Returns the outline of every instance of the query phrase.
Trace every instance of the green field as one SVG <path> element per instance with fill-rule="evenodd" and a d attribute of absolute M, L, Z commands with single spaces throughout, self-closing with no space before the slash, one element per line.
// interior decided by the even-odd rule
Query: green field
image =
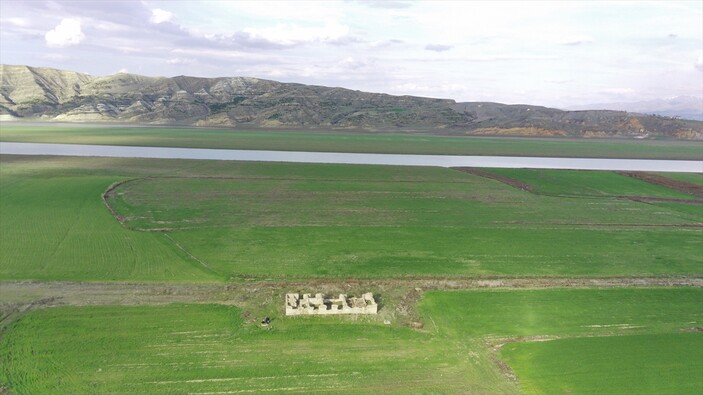
<path fill-rule="evenodd" d="M 620 289 L 580 289 L 512 290 L 439 292 L 428 292 L 418 306 L 424 317 L 436 324 L 438 331 L 452 337 L 463 336 L 496 338 L 534 336 L 608 336 L 613 335 L 675 333 L 685 329 L 703 326 L 703 288 L 655 289 Z"/>
<path fill-rule="evenodd" d="M 694 196 L 614 173 L 528 170 L 489 170 L 530 185 L 531 193 L 488 178 L 444 168 L 139 159 L 54 157 L 0 155 L 0 281 L 45 281 L 61 291 L 58 297 L 24 296 L 0 301 L 0 392 L 23 394 L 90 393 L 218 393 L 276 392 L 397 393 L 703 393 L 701 333 L 688 333 L 703 327 L 702 287 L 657 288 L 423 291 L 418 286 L 441 289 L 478 277 L 521 277 L 537 286 L 550 279 L 601 276 L 632 285 L 645 276 L 700 278 L 703 274 L 703 207 Z M 377 317 L 286 317 L 282 315 L 283 294 L 296 289 L 314 292 L 321 287 L 338 292 L 373 291 L 383 307 Z M 119 303 L 164 303 L 174 286 L 211 289 L 208 304 L 68 306 L 34 309 L 43 305 L 116 303 L 100 294 L 101 281 L 132 283 Z M 257 323 L 265 314 L 274 318 L 271 331 Z M 159 284 L 159 299 L 140 299 L 140 294 L 154 293 Z M 106 200 L 116 216 L 105 206 L 101 195 L 114 185 Z"/>
<path fill-rule="evenodd" d="M 613 172 L 597 171 L 506 169 L 490 169 L 489 172 L 514 179 L 530 185 L 532 191 L 540 194 L 556 196 L 591 196 L 595 197 L 616 196 L 641 196 L 661 198 L 695 199 L 695 196 L 650 183 Z M 679 180 L 691 182 L 703 182 L 703 174 L 693 173 L 688 174 L 678 173 L 660 173 L 664 175 Z"/>
<path fill-rule="evenodd" d="M 659 175 L 671 178 L 677 180 L 689 183 L 698 185 L 703 186 L 703 174 L 699 173 L 656 173 Z"/>
<path fill-rule="evenodd" d="M 63 166 L 68 163 L 60 159 L 46 159 L 11 157 L 3 157 L 0 166 L 0 247 L 2 258 L 0 265 L 0 279 L 29 279 L 116 280 L 205 281 L 219 278 L 173 247 L 173 243 L 162 234 L 130 231 L 120 226 L 105 208 L 100 197 L 103 191 L 121 176 L 98 171 L 92 172 L 81 165 L 60 169 L 53 165 Z M 90 166 L 91 161 L 80 161 L 83 166 Z"/>
<path fill-rule="evenodd" d="M 703 327 L 703 290 L 697 289 L 567 289 L 512 291 L 436 292 L 428 293 L 419 305 L 424 317 L 435 325 L 438 332 L 448 337 L 483 337 L 493 344 L 502 344 L 501 356 L 517 376 L 522 391 L 526 393 L 563 393 L 586 394 L 623 393 L 654 394 L 695 394 L 703 392 L 703 333 L 687 333 L 683 331 Z"/>
<path fill-rule="evenodd" d="M 655 205 L 603 196 L 561 198 L 527 193 L 496 181 L 448 169 L 371 166 L 250 163 L 209 161 L 4 156 L 0 165 L 0 205 L 3 259 L 0 269 L 1 279 L 203 281 L 249 275 L 264 277 L 372 277 L 472 275 L 537 276 L 700 275 L 703 261 L 701 205 L 660 204 Z M 103 205 L 100 196 L 114 181 L 138 179 L 119 186 L 110 202 L 126 220 L 124 229 Z M 628 193 L 681 195 L 635 180 L 625 185 Z M 617 182 L 608 191 L 616 194 Z M 154 233 L 129 229 L 160 230 Z"/>
<path fill-rule="evenodd" d="M 221 306 L 172 305 L 163 307 L 104 307 L 58 308 L 29 313 L 14 325 L 0 341 L 0 380 L 18 394 L 137 393 L 215 393 L 219 392 L 356 393 L 508 393 L 516 391 L 488 361 L 486 350 L 467 355 L 465 347 L 405 328 L 331 318 L 275 318 L 270 331 L 254 325 L 243 326 L 237 308 Z"/>
<path fill-rule="evenodd" d="M 703 155 L 703 143 L 698 141 L 650 140 L 597 140 L 545 138 L 461 137 L 391 133 L 308 132 L 304 131 L 240 130 L 223 130 L 204 128 L 135 127 L 74 125 L 16 125 L 4 123 L 0 129 L 0 141 L 145 146 L 303 151 L 421 154 L 535 156 L 564 157 L 644 158 L 655 159 L 700 159 Z"/>
<path fill-rule="evenodd" d="M 668 334 L 590 338 L 562 339 L 547 342 L 515 343 L 505 346 L 502 356 L 519 377 L 522 391 L 527 394 L 562 393 L 585 394 L 625 393 L 648 394 L 700 394 L 703 390 L 703 333 L 678 333 Z"/>
<path fill-rule="evenodd" d="M 284 317 L 277 308 L 260 307 L 274 318 L 270 331 L 244 322 L 237 307 L 209 305 L 62 307 L 33 311 L 13 323 L 0 340 L 0 381 L 17 394 L 70 393 L 149 393 L 274 392 L 403 393 L 516 393 L 516 384 L 503 375 L 495 363 L 489 346 L 500 336 L 503 343 L 512 336 L 613 336 L 602 338 L 574 338 L 538 343 L 508 343 L 501 349 L 517 375 L 523 390 L 543 392 L 568 384 L 574 393 L 594 393 L 588 388 L 598 388 L 600 393 L 619 393 L 641 388 L 638 393 L 673 393 L 679 390 L 701 392 L 703 382 L 690 358 L 699 358 L 702 334 L 675 335 L 703 323 L 702 289 L 608 289 L 428 292 L 420 304 L 420 315 L 426 326 L 420 331 L 394 325 L 385 325 L 376 317 Z M 644 372 L 662 368 L 673 381 L 657 380 L 655 387 L 629 387 Z M 564 369 L 561 377 L 550 376 L 558 360 L 566 367 L 576 363 L 573 358 L 582 358 L 590 368 L 584 375 Z M 621 368 L 617 379 L 600 382 L 598 374 L 619 361 L 647 369 Z M 530 347 L 562 345 L 569 350 L 550 358 L 551 349 L 533 351 Z M 620 354 L 599 360 L 609 345 Z M 637 363 L 637 359 L 655 356 L 651 363 Z"/>

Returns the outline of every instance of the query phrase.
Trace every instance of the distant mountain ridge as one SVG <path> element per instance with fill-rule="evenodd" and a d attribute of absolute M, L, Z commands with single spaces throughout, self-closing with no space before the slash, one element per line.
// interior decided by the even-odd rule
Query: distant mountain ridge
<path fill-rule="evenodd" d="M 673 98 L 631 102 L 601 103 L 584 105 L 572 107 L 569 110 L 597 110 L 602 109 L 647 114 L 654 114 L 662 116 L 677 117 L 684 119 L 703 121 L 703 97 L 685 96 L 678 96 Z"/>
<path fill-rule="evenodd" d="M 0 65 L 0 112 L 3 118 L 82 122 L 108 122 L 237 127 L 387 130 L 457 135 L 565 136 L 576 137 L 605 137 L 703 139 L 703 125 L 666 117 L 627 113 L 620 111 L 565 111 L 539 106 L 476 102 L 458 103 L 453 100 L 369 93 L 347 89 L 279 82 L 247 77 L 204 78 L 181 76 L 169 78 L 143 76 L 123 73 L 100 77 L 70 71 L 24 66 Z"/>

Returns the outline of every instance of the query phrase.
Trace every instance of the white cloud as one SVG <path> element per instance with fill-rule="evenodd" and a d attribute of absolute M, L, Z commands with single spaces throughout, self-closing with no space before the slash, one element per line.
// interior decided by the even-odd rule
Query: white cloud
<path fill-rule="evenodd" d="M 186 65 L 190 64 L 195 63 L 196 60 L 192 58 L 180 58 L 176 57 L 178 58 L 171 58 L 166 61 L 167 64 L 176 65 Z"/>
<path fill-rule="evenodd" d="M 449 45 L 435 44 L 428 44 L 425 48 L 425 49 L 430 51 L 441 52 L 449 50 L 453 47 Z"/>
<path fill-rule="evenodd" d="M 569 36 L 559 41 L 559 44 L 563 45 L 572 46 L 582 45 L 583 44 L 591 43 L 595 40 L 590 36 L 586 35 L 578 35 L 574 36 Z"/>
<path fill-rule="evenodd" d="M 329 42 L 341 39 L 349 33 L 349 27 L 341 24 L 335 21 L 327 21 L 324 26 L 318 27 L 307 27 L 285 24 L 279 25 L 269 28 L 262 28 L 256 29 L 252 28 L 244 29 L 243 32 L 248 34 L 253 39 L 259 39 L 285 46 L 298 44 L 308 42 Z"/>
<path fill-rule="evenodd" d="M 28 19 L 19 17 L 12 17 L 5 20 L 9 23 L 15 26 L 20 27 L 27 27 L 30 25 L 30 21 Z"/>
<path fill-rule="evenodd" d="M 52 30 L 48 31 L 45 35 L 45 40 L 48 47 L 64 47 L 78 44 L 84 40 L 85 36 L 81 28 L 81 24 L 78 19 L 70 18 L 65 18 Z"/>
<path fill-rule="evenodd" d="M 172 13 L 168 11 L 156 8 L 152 10 L 152 14 L 150 18 L 150 22 L 156 24 L 161 24 L 159 23 L 167 22 L 173 19 L 173 13 Z"/>
<path fill-rule="evenodd" d="M 118 70 L 115 74 L 126 74 L 128 73 L 128 69 L 126 68 L 122 68 Z"/>
<path fill-rule="evenodd" d="M 703 53 L 702 53 L 698 56 L 697 60 L 694 65 L 695 68 L 700 71 L 703 71 Z"/>

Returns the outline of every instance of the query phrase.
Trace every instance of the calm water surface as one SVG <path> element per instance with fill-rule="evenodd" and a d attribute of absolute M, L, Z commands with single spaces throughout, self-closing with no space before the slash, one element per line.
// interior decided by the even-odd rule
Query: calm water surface
<path fill-rule="evenodd" d="M 656 171 L 669 172 L 688 172 L 703 173 L 703 161 L 632 159 L 573 158 L 535 157 L 427 155 L 395 154 L 375 154 L 285 151 L 210 149 L 154 147 L 141 147 L 65 144 L 22 143 L 0 142 L 0 154 L 110 157 L 135 158 L 201 159 L 214 160 L 253 161 L 311 163 L 357 164 L 456 167 L 460 166 L 475 167 L 604 170 Z"/>

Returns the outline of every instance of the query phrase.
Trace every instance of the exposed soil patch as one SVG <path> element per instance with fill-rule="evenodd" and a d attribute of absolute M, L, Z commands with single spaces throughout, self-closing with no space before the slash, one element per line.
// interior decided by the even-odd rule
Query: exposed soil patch
<path fill-rule="evenodd" d="M 647 203 L 667 203 L 667 202 L 671 203 L 692 204 L 703 204 L 703 200 L 684 199 L 670 198 L 647 197 L 641 196 L 617 196 L 618 198 L 622 198 L 638 202 Z"/>
<path fill-rule="evenodd" d="M 693 195 L 703 200 L 703 186 L 686 182 L 673 179 L 655 174 L 644 172 L 637 172 L 617 171 L 616 173 L 627 176 L 653 184 L 661 186 L 681 192 Z"/>
<path fill-rule="evenodd" d="M 689 228 L 691 227 L 696 228 L 703 227 L 703 223 L 614 223 L 592 222 L 538 222 L 516 221 L 508 221 L 504 222 L 494 222 L 495 224 L 516 225 L 529 225 L 552 226 L 578 226 L 609 227 L 680 227 Z"/>
<path fill-rule="evenodd" d="M 478 176 L 495 180 L 510 186 L 524 191 L 533 192 L 530 185 L 515 179 L 492 173 L 482 170 L 478 168 L 468 167 L 452 167 L 452 169 Z"/>
<path fill-rule="evenodd" d="M 126 218 L 120 214 L 109 204 L 108 199 L 113 198 L 116 194 L 116 189 L 122 185 L 128 182 L 135 181 L 133 180 L 125 180 L 117 182 L 110 185 L 106 190 L 101 196 L 102 201 L 105 206 L 116 219 L 124 226 Z"/>
<path fill-rule="evenodd" d="M 239 282 L 198 284 L 168 283 L 53 282 L 19 281 L 0 282 L 0 304 L 9 315 L 34 309 L 62 305 L 154 305 L 176 303 L 213 303 L 239 306 L 246 317 L 252 317 L 252 323 L 267 309 L 282 310 L 285 294 L 289 292 L 319 292 L 331 294 L 373 292 L 380 304 L 379 319 L 387 319 L 400 325 L 417 326 L 423 325 L 416 310 L 417 302 L 426 291 L 490 288 L 517 289 L 564 288 L 664 287 L 703 287 L 703 278 L 695 277 L 618 277 L 596 278 L 509 278 L 490 277 L 476 278 L 426 278 L 380 279 L 372 280 L 348 278 L 299 281 L 272 281 L 251 276 Z"/>

